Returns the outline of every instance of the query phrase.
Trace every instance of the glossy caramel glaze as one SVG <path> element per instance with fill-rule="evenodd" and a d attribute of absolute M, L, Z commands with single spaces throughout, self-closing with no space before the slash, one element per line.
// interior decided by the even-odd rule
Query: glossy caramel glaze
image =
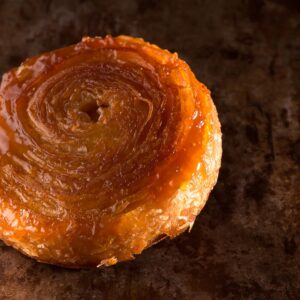
<path fill-rule="evenodd" d="M 71 267 L 104 266 L 131 259 L 142 250 L 166 236 L 174 237 L 192 226 L 197 215 L 203 207 L 217 179 L 221 156 L 221 132 L 216 110 L 206 87 L 197 80 L 186 63 L 177 56 L 139 39 L 123 36 L 113 38 L 109 36 L 103 38 L 84 38 L 78 44 L 28 59 L 19 67 L 4 74 L 0 90 L 0 239 L 39 261 Z"/>

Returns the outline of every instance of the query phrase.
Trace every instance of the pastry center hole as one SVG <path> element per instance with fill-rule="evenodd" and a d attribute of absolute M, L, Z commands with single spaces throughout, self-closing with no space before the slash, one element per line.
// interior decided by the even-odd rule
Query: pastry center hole
<path fill-rule="evenodd" d="M 98 105 L 95 100 L 94 102 L 86 103 L 81 109 L 82 112 L 86 114 L 89 118 L 90 122 L 96 123 L 100 117 L 102 108 L 107 108 L 110 106 L 107 104 L 102 104 Z"/>

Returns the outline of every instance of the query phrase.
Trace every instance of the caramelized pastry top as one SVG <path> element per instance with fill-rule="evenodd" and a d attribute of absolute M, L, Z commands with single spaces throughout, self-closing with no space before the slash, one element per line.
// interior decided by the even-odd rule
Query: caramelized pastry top
<path fill-rule="evenodd" d="M 114 38 L 108 36 L 104 38 L 84 38 L 78 44 L 28 59 L 18 68 L 12 70 L 4 75 L 0 89 L 0 218 L 1 239 L 26 253 L 42 261 L 70 266 L 112 264 L 119 260 L 129 259 L 155 241 L 162 235 L 175 236 L 192 224 L 197 214 L 203 206 L 216 180 L 220 162 L 221 150 L 220 125 L 208 91 L 204 85 L 197 81 L 187 64 L 174 54 L 138 39 L 122 36 Z"/>

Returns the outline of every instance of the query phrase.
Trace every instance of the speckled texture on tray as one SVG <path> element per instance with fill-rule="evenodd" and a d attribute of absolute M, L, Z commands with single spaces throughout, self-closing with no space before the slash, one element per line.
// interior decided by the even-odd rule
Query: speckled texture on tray
<path fill-rule="evenodd" d="M 172 241 L 167 240 L 147 250 L 134 261 L 124 263 L 105 269 L 75 271 L 41 264 L 0 243 L 0 299 L 7 299 L 300 299 L 300 131 L 299 122 L 300 88 L 300 5 L 298 0 L 271 0 L 189 1 L 121 0 L 90 1 L 68 0 L 23 1 L 0 0 L 0 74 L 19 64 L 24 58 L 79 41 L 83 35 L 127 34 L 140 37 L 176 52 L 190 64 L 200 80 L 210 87 L 222 123 L 224 155 L 219 181 L 205 208 L 198 218 L 190 234 L 186 233 Z"/>

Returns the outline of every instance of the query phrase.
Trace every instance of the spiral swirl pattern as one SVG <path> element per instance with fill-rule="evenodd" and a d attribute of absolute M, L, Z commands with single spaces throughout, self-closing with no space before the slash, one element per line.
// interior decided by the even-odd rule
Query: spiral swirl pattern
<path fill-rule="evenodd" d="M 207 89 L 197 81 L 188 66 L 174 54 L 138 39 L 122 36 L 115 38 L 108 36 L 104 38 L 85 38 L 76 45 L 54 51 L 26 60 L 19 68 L 11 70 L 3 76 L 0 92 L 0 236 L 5 242 L 41 261 L 72 267 L 109 265 L 121 260 L 127 260 L 164 236 L 175 236 L 190 226 L 205 203 L 209 193 L 216 181 L 221 157 L 221 140 L 220 127 L 215 109 Z"/>

